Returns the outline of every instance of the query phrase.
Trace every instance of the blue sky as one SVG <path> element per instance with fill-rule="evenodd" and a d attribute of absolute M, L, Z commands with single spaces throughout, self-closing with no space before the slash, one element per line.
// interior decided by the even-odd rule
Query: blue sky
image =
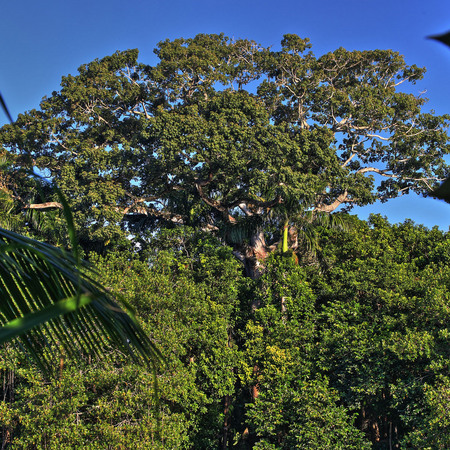
<path fill-rule="evenodd" d="M 17 0 L 0 2 L 0 89 L 14 117 L 19 113 L 37 107 L 42 97 L 59 88 L 61 77 L 70 73 L 74 75 L 80 65 L 120 50 L 139 48 L 141 61 L 150 64 L 158 63 L 153 51 L 159 41 L 181 37 L 192 37 L 199 33 L 223 33 L 230 37 L 252 39 L 265 46 L 278 46 L 284 33 L 294 33 L 311 39 L 312 49 L 317 56 L 340 47 L 350 50 L 392 49 L 404 55 L 407 63 L 427 67 L 427 73 L 423 81 L 412 87 L 416 94 L 424 90 L 429 101 L 426 108 L 442 115 L 450 111 L 450 91 L 448 81 L 450 73 L 450 50 L 439 43 L 424 38 L 430 35 L 450 30 L 450 2 L 446 0 L 377 0 L 324 0 L 320 1 L 290 0 L 227 0 L 190 0 L 185 1 L 123 0 Z M 393 224 L 409 218 L 428 227 L 438 225 L 446 231 L 450 224 L 450 205 L 433 199 L 424 199 L 409 195 L 388 202 L 354 210 L 363 219 L 372 211 L 386 215 Z M 0 112 L 0 125 L 7 121 Z"/>

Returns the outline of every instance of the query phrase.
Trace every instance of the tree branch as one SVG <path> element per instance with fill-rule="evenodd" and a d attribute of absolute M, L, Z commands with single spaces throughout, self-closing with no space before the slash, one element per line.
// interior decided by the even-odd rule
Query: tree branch
<path fill-rule="evenodd" d="M 44 202 L 46 203 L 32 204 L 25 205 L 25 209 L 34 209 L 45 210 L 57 208 L 58 209 L 63 209 L 63 207 L 61 203 L 57 202 Z"/>
<path fill-rule="evenodd" d="M 333 212 L 336 209 L 343 203 L 346 202 L 355 201 L 353 200 L 348 198 L 348 193 L 346 189 L 343 194 L 339 195 L 337 199 L 332 203 L 328 205 L 323 203 L 321 203 L 314 208 L 314 211 L 329 213 Z"/>

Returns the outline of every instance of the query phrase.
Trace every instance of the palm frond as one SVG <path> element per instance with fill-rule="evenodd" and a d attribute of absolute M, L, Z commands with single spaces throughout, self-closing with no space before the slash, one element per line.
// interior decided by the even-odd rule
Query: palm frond
<path fill-rule="evenodd" d="M 331 214 L 314 211 L 308 211 L 301 214 L 297 214 L 291 219 L 297 242 L 296 251 L 302 250 L 306 252 L 302 256 L 314 261 L 321 259 L 320 235 L 319 229 L 339 230 L 346 231 L 351 228 L 351 223 L 347 214 L 339 213 L 340 212 Z"/>
<path fill-rule="evenodd" d="M 262 218 L 256 215 L 255 216 L 245 217 L 241 217 L 237 219 L 235 223 L 227 223 L 223 224 L 220 230 L 220 234 L 229 245 L 239 245 L 244 244 L 249 241 L 252 237 L 262 225 Z"/>
<path fill-rule="evenodd" d="M 161 354 L 140 327 L 131 310 L 126 304 L 124 310 L 107 291 L 92 279 L 92 271 L 85 263 L 80 271 L 76 257 L 52 246 L 28 238 L 7 230 L 0 228 L 0 326 L 0 344 L 15 337 L 47 374 L 54 363 L 53 352 L 55 348 L 62 348 L 68 355 L 77 358 L 87 354 L 102 355 L 106 347 L 116 347 L 132 355 L 135 359 L 154 364 L 161 359 Z"/>
<path fill-rule="evenodd" d="M 443 43 L 444 44 L 450 47 L 450 31 L 445 33 L 437 35 L 428 36 L 429 39 L 433 39 Z"/>

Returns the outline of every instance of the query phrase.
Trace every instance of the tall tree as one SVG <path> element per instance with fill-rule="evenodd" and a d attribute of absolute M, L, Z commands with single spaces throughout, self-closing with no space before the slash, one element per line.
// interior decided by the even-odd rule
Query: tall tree
<path fill-rule="evenodd" d="M 5 126 L 0 133 L 0 141 L 10 154 L 27 156 L 30 163 L 56 180 L 70 200 L 76 220 L 84 231 L 80 241 L 85 247 L 103 251 L 108 242 L 116 244 L 132 232 L 135 237 L 164 223 L 194 225 L 220 233 L 234 247 L 236 254 L 257 272 L 257 260 L 265 257 L 280 239 L 288 210 L 290 224 L 295 226 L 295 215 L 306 210 L 326 213 L 393 198 L 411 191 L 426 195 L 449 173 L 443 157 L 450 151 L 446 131 L 449 117 L 420 112 L 426 99 L 405 91 L 404 87 L 422 78 L 425 69 L 407 65 L 401 55 L 391 50 L 349 51 L 342 48 L 319 57 L 313 55 L 309 41 L 294 35 L 284 35 L 279 52 L 248 40 L 233 40 L 221 34 L 161 42 L 155 51 L 161 62 L 155 66 L 139 64 L 137 50 L 119 52 L 81 67 L 78 75 L 63 77 L 61 89 L 42 101 L 41 108 L 19 116 L 15 124 Z"/>

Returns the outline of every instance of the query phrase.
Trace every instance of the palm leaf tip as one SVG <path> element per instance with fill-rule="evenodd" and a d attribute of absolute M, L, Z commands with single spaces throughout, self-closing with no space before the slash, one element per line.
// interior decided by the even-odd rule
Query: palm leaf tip
<path fill-rule="evenodd" d="M 437 35 L 432 35 L 427 38 L 431 39 L 436 40 L 450 47 L 450 30 L 449 32 Z"/>
<path fill-rule="evenodd" d="M 14 122 L 5 102 L 3 97 L 1 93 L 0 94 L 0 104 L 5 114 L 8 118 L 8 120 L 12 123 Z"/>

